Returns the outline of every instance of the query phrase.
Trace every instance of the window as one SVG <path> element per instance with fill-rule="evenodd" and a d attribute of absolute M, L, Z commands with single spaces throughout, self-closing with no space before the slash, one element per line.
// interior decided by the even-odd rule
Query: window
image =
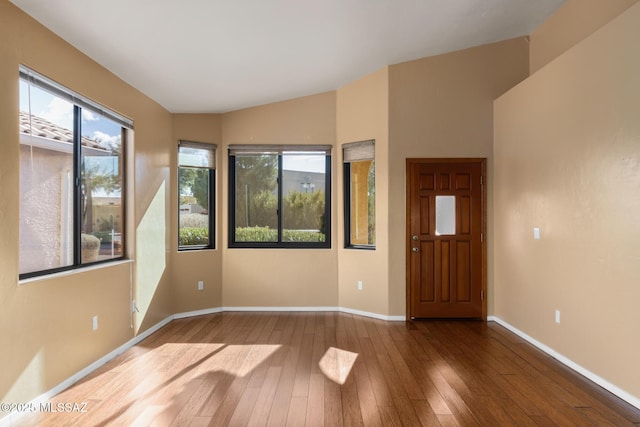
<path fill-rule="evenodd" d="M 179 196 L 179 250 L 206 249 L 214 248 L 214 240 L 215 161 L 216 145 L 187 141 L 179 141 L 178 164 Z"/>
<path fill-rule="evenodd" d="M 125 150 L 127 133 L 134 128 L 131 121 L 71 91 L 26 67 L 20 66 L 20 218 L 19 231 L 20 235 L 19 270 L 21 279 L 74 268 L 83 265 L 124 258 L 125 228 Z"/>
<path fill-rule="evenodd" d="M 231 145 L 229 152 L 229 193 L 230 197 L 229 212 L 229 247 L 302 248 L 330 248 L 330 189 L 331 165 L 330 146 L 257 146 Z"/>
<path fill-rule="evenodd" d="M 436 225 L 435 236 L 446 235 L 456 235 L 456 208 L 455 210 L 456 200 L 455 196 L 435 196 Z"/>
<path fill-rule="evenodd" d="M 375 142 L 372 140 L 343 144 L 344 176 L 345 238 L 345 247 L 350 248 L 375 249 Z"/>

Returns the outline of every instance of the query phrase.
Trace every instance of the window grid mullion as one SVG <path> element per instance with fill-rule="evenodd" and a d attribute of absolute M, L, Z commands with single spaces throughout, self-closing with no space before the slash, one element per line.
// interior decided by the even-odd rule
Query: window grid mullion
<path fill-rule="evenodd" d="M 236 156 L 229 154 L 229 171 L 228 173 L 229 189 L 228 216 L 229 229 L 228 230 L 228 241 L 235 243 L 236 241 L 236 219 L 235 215 L 236 197 Z"/>
<path fill-rule="evenodd" d="M 73 132 L 73 157 L 74 189 L 73 202 L 74 206 L 73 231 L 73 266 L 79 266 L 82 262 L 82 236 L 82 212 L 83 208 L 82 197 L 83 199 L 81 181 L 82 159 L 81 144 L 82 118 L 81 109 L 78 105 L 74 105 Z"/>
<path fill-rule="evenodd" d="M 351 164 L 349 162 L 345 162 L 343 167 L 344 197 L 344 247 L 347 248 L 351 246 L 351 201 L 351 189 L 350 168 Z"/>
<path fill-rule="evenodd" d="M 209 248 L 215 248 L 215 224 L 214 220 L 215 212 L 215 169 L 209 169 L 209 183 L 208 217 L 209 233 L 208 231 L 209 239 Z"/>
<path fill-rule="evenodd" d="M 277 190 L 278 205 L 277 212 L 277 223 L 278 227 L 277 236 L 277 242 L 282 244 L 283 240 L 282 219 L 283 214 L 282 210 L 283 206 L 282 200 L 283 186 L 283 158 L 282 154 L 278 154 L 278 167 Z"/>

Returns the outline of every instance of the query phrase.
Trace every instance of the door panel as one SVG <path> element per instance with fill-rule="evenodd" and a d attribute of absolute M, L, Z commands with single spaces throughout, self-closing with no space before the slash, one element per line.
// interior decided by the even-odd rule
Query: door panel
<path fill-rule="evenodd" d="M 419 213 L 420 217 L 419 224 L 420 224 L 419 229 L 419 234 L 423 234 L 426 235 L 430 234 L 430 223 L 429 221 L 431 208 L 430 207 L 430 200 L 427 198 L 421 198 L 420 201 Z"/>
<path fill-rule="evenodd" d="M 422 284 L 421 289 L 421 296 L 423 300 L 431 302 L 435 301 L 435 289 L 434 285 L 435 281 L 434 273 L 435 271 L 430 265 L 434 259 L 434 242 L 421 242 L 420 249 L 421 247 L 420 254 L 421 259 L 420 270 Z"/>
<path fill-rule="evenodd" d="M 409 274 L 408 285 L 409 312 L 411 317 L 466 317 L 475 318 L 483 316 L 483 280 L 484 274 L 482 237 L 484 220 L 482 177 L 484 169 L 484 159 L 456 160 L 447 159 L 443 160 L 407 160 L 408 198 L 408 230 L 409 234 L 408 267 Z M 453 205 L 448 204 L 455 197 Z M 448 217 L 442 213 L 455 216 Z"/>

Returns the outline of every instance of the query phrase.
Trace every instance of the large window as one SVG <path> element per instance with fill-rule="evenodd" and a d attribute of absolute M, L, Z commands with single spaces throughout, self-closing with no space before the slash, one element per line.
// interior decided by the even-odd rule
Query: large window
<path fill-rule="evenodd" d="M 214 235 L 215 165 L 215 145 L 188 141 L 179 141 L 178 166 L 179 194 L 179 250 L 206 249 L 214 248 Z"/>
<path fill-rule="evenodd" d="M 27 68 L 20 66 L 20 225 L 20 279 L 70 269 L 82 265 L 109 261 L 124 258 L 125 228 L 125 146 L 127 134 L 133 127 L 131 121 L 103 107 Z"/>
<path fill-rule="evenodd" d="M 375 249 L 375 145 L 374 140 L 343 144 L 343 153 L 345 185 L 344 189 L 345 223 L 345 247 L 350 248 Z"/>
<path fill-rule="evenodd" d="M 229 193 L 230 197 L 229 214 L 229 247 L 281 247 L 330 248 L 330 187 L 331 165 L 330 146 L 255 146 L 231 145 L 229 152 Z"/>

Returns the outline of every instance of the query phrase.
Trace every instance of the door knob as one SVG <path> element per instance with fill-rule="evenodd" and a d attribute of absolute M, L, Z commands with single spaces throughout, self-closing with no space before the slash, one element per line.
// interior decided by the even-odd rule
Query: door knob
<path fill-rule="evenodd" d="M 412 238 L 412 240 L 417 241 L 419 240 L 419 236 L 417 235 L 413 235 Z"/>
<path fill-rule="evenodd" d="M 417 253 L 419 252 L 419 248 L 417 247 L 412 247 L 412 252 Z"/>

